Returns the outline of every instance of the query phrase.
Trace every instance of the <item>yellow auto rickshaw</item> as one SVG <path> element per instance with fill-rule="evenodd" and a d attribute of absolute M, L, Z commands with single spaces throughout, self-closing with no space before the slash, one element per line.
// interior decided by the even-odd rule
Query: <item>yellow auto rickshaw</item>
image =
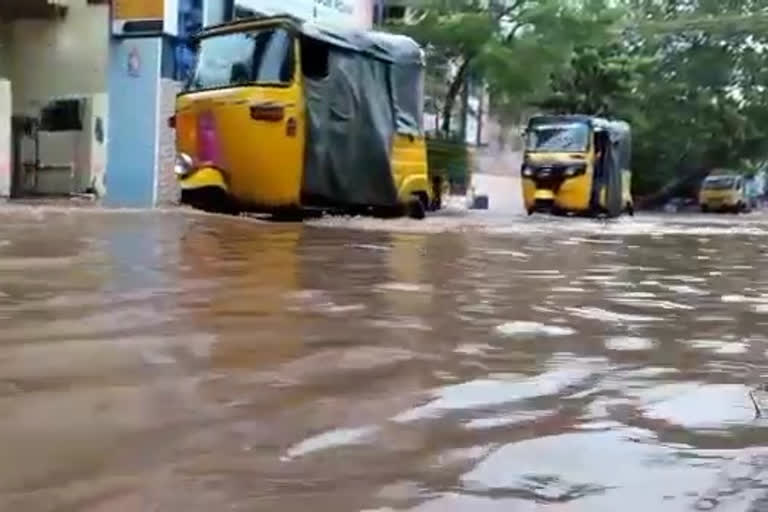
<path fill-rule="evenodd" d="M 750 206 L 745 188 L 746 185 L 745 180 L 742 176 L 734 172 L 721 170 L 711 173 L 703 182 L 699 194 L 699 201 L 702 212 L 727 212 L 738 213 L 748 211 Z"/>
<path fill-rule="evenodd" d="M 326 27 L 284 16 L 241 20 L 212 27 L 197 37 L 198 61 L 194 75 L 178 98 L 172 124 L 176 127 L 177 147 L 176 171 L 182 190 L 182 202 L 207 210 L 234 212 L 302 212 L 310 209 L 391 215 L 405 213 L 420 219 L 440 198 L 429 181 L 425 141 L 421 123 L 423 105 L 424 59 L 422 49 L 407 36 Z"/>
<path fill-rule="evenodd" d="M 529 121 L 525 134 L 525 146 L 522 173 L 524 203 L 528 213 L 541 212 L 560 214 L 582 214 L 615 217 L 624 213 L 633 214 L 633 200 L 631 194 L 631 131 L 628 123 L 581 115 L 558 115 L 554 116 L 535 116 Z"/>

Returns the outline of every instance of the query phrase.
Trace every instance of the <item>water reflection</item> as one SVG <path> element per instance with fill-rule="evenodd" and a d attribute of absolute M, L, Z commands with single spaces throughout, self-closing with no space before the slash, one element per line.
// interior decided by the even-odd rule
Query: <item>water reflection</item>
<path fill-rule="evenodd" d="M 680 510 L 740 507 L 759 511 L 766 502 L 765 420 L 756 419 L 747 391 L 766 375 L 768 279 L 764 266 L 768 252 L 768 222 L 749 217 L 723 224 L 703 218 L 625 220 L 607 225 L 581 221 L 491 219 L 471 229 L 376 221 L 374 230 L 337 219 L 296 226 L 181 213 L 42 212 L 14 212 L 0 229 L 0 451 L 0 509 L 5 510 L 551 510 Z"/>

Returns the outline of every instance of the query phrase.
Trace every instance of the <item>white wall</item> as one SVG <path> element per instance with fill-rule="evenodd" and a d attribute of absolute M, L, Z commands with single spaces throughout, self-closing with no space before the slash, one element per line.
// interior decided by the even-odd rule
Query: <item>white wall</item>
<path fill-rule="evenodd" d="M 325 23 L 362 28 L 370 28 L 372 24 L 373 12 L 373 0 L 235 0 L 235 5 L 260 13 L 269 15 L 288 14 L 307 20 L 316 19 Z"/>
<path fill-rule="evenodd" d="M 8 196 L 10 192 L 11 164 L 11 100 L 11 91 L 10 82 L 0 78 L 0 197 Z"/>
<path fill-rule="evenodd" d="M 106 76 L 108 49 L 108 5 L 88 5 L 86 0 L 68 0 L 69 9 L 65 18 L 52 20 L 19 20 L 11 24 L 11 79 L 14 87 L 13 112 L 36 114 L 50 97 L 67 95 L 102 93 L 107 91 Z M 3 60 L 0 56 L 0 71 Z"/>
<path fill-rule="evenodd" d="M 209 26 L 221 23 L 225 21 L 225 9 L 224 0 L 204 0 L 203 5 L 203 26 Z"/>

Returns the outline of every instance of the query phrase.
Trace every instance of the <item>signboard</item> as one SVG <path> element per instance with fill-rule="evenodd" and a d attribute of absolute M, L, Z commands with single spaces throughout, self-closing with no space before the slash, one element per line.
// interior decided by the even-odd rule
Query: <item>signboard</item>
<path fill-rule="evenodd" d="M 249 11 L 256 15 L 273 15 L 286 14 L 306 20 L 312 20 L 337 25 L 367 29 L 372 26 L 373 9 L 372 11 L 373 0 L 235 0 L 235 6 L 241 10 Z"/>
<path fill-rule="evenodd" d="M 115 37 L 141 37 L 167 35 L 178 35 L 178 0 L 112 0 L 112 32 Z"/>
<path fill-rule="evenodd" d="M 113 0 L 114 16 L 115 20 L 129 20 L 133 21 L 140 20 L 162 20 L 164 16 L 164 0 Z"/>

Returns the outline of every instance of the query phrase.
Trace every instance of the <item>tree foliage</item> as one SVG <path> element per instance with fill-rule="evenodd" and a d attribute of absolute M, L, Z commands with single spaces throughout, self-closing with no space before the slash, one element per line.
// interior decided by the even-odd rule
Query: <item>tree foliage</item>
<path fill-rule="evenodd" d="M 568 56 L 576 44 L 594 39 L 600 28 L 606 27 L 614 11 L 606 6 L 602 0 L 589 0 L 583 3 L 571 0 L 434 0 L 424 5 L 415 22 L 394 24 L 393 29 L 411 35 L 426 49 L 429 70 L 428 85 L 434 104 L 430 107 L 440 111 L 443 131 L 449 132 L 458 95 L 469 77 L 479 77 L 488 85 L 497 106 L 522 105 L 520 101 L 546 85 L 549 75 L 568 61 Z"/>

